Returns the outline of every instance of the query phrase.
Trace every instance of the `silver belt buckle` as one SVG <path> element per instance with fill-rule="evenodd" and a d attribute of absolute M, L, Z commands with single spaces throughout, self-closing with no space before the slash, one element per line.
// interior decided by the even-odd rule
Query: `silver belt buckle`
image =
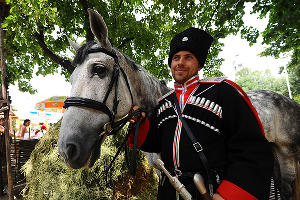
<path fill-rule="evenodd" d="M 203 151 L 203 149 L 200 143 L 198 142 L 194 143 L 193 144 L 193 145 L 197 153 L 198 152 Z"/>

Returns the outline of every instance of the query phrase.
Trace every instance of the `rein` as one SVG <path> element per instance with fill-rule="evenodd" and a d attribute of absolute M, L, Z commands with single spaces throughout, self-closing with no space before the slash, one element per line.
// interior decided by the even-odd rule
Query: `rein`
<path fill-rule="evenodd" d="M 92 157 L 93 162 L 95 162 L 100 152 L 100 147 L 104 140 L 106 136 L 111 135 L 115 133 L 121 129 L 133 116 L 137 115 L 142 112 L 140 109 L 134 111 L 134 112 L 127 114 L 127 116 L 115 122 L 115 117 L 117 113 L 118 103 L 119 105 L 118 95 L 118 91 L 120 72 L 123 76 L 130 94 L 132 103 L 133 103 L 133 97 L 126 73 L 124 71 L 120 66 L 117 55 L 114 50 L 110 51 L 104 48 L 96 48 L 88 50 L 88 54 L 91 53 L 101 52 L 106 54 L 110 56 L 114 59 L 114 64 L 113 71 L 109 85 L 103 100 L 103 102 L 81 97 L 70 97 L 65 100 L 63 107 L 67 109 L 68 107 L 73 106 L 78 106 L 82 107 L 91 108 L 102 112 L 109 116 L 109 122 L 104 125 L 104 131 L 99 134 L 99 139 L 96 143 L 95 148 L 99 149 Z M 128 153 L 126 147 L 126 142 L 130 134 L 133 129 L 133 124 L 129 124 L 128 131 L 121 145 L 118 149 L 109 166 L 106 171 L 106 178 L 107 186 L 114 190 L 119 190 L 123 188 L 113 188 L 111 185 L 111 180 L 108 184 L 108 180 L 107 182 L 109 172 L 113 164 L 117 157 L 120 153 L 123 147 L 125 147 L 125 158 L 129 171 L 132 176 L 135 176 L 136 170 L 136 157 L 138 132 L 140 122 L 139 118 L 136 123 L 134 139 L 133 158 L 134 161 L 131 168 L 128 159 Z M 111 91 L 115 84 L 115 95 L 113 101 L 113 106 L 112 110 L 105 104 Z"/>
<path fill-rule="evenodd" d="M 135 176 L 136 175 L 137 161 L 137 147 L 138 133 L 141 121 L 139 117 L 135 124 L 135 125 L 130 123 L 128 127 L 126 135 L 122 143 L 118 149 L 115 155 L 106 170 L 106 177 L 105 175 L 106 184 L 109 188 L 115 191 L 124 189 L 127 185 L 125 184 L 118 188 L 113 186 L 112 181 L 111 174 L 109 173 L 112 166 L 115 161 L 120 153 L 123 147 L 125 151 L 125 161 L 128 169 L 131 176 Z M 129 137 L 133 130 L 134 129 L 135 129 L 134 134 L 134 142 L 132 156 L 133 163 L 130 165 L 127 147 L 126 146 L 126 141 L 127 143 Z M 128 120 L 132 118 L 132 116 L 134 116 L 142 112 L 139 108 L 127 116 Z M 127 182 L 129 182 L 129 176 L 126 181 Z M 110 177 L 110 181 L 108 181 L 108 177 Z"/>

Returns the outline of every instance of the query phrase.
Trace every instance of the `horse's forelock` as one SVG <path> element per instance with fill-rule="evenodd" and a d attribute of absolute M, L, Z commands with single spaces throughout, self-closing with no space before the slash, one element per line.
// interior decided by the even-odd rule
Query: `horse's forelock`
<path fill-rule="evenodd" d="M 92 46 L 96 44 L 97 43 L 93 41 L 89 41 L 91 42 L 88 42 L 80 47 L 77 51 L 74 59 L 72 63 L 75 67 L 78 64 L 82 64 L 86 57 L 88 53 L 88 50 L 91 49 Z"/>

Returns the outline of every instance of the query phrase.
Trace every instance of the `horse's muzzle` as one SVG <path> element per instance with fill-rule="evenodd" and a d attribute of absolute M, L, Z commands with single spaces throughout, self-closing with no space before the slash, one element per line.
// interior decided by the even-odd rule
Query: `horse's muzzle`
<path fill-rule="evenodd" d="M 74 169 L 78 169 L 82 167 L 83 167 L 83 163 L 80 160 L 80 149 L 77 144 L 71 143 L 67 144 L 66 143 L 66 148 L 62 149 L 63 148 L 59 148 L 59 153 L 63 158 L 66 164 L 70 167 Z"/>

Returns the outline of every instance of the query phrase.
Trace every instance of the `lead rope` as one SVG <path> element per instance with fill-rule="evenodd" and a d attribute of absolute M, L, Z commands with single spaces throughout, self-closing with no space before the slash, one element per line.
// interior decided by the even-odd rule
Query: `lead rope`
<path fill-rule="evenodd" d="M 129 184 L 124 184 L 120 187 L 117 187 L 113 186 L 111 177 L 110 168 L 111 170 L 113 164 L 121 152 L 122 148 L 125 148 L 125 161 L 128 169 L 131 176 L 135 176 L 136 172 L 137 164 L 137 147 L 138 133 L 141 121 L 139 116 L 136 122 L 135 126 L 133 125 L 135 124 L 129 124 L 128 129 L 127 127 L 127 132 L 123 141 L 106 170 L 105 174 L 106 174 L 105 178 L 106 182 L 106 186 L 115 191 L 124 189 L 124 188 Z M 126 143 L 134 127 L 136 128 L 135 129 L 134 134 L 134 143 L 132 157 L 132 165 L 130 165 L 128 153 L 126 146 Z M 126 123 L 119 125 L 118 129 L 122 128 L 127 122 L 130 119 L 134 116 L 141 113 L 143 111 L 139 109 L 133 112 L 125 118 L 121 120 Z M 129 175 L 126 181 L 128 183 L 130 178 Z M 110 181 L 108 180 L 110 177 Z"/>

